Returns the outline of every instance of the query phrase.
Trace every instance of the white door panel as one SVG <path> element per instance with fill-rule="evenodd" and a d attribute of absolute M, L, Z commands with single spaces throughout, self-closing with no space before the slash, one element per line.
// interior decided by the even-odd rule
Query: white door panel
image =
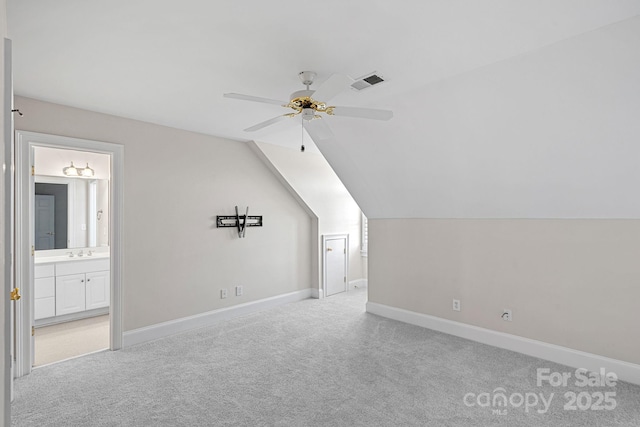
<path fill-rule="evenodd" d="M 325 284 L 326 296 L 328 296 L 347 291 L 347 257 L 347 237 L 339 237 L 337 238 L 325 238 Z"/>

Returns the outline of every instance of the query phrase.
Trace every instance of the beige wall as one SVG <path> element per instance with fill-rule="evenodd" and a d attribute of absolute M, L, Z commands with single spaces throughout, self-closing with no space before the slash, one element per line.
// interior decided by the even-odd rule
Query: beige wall
<path fill-rule="evenodd" d="M 26 115 L 16 121 L 16 129 L 124 144 L 125 181 L 124 208 L 124 327 L 125 331 L 237 304 L 309 288 L 311 281 L 311 218 L 245 143 L 218 138 L 24 98 L 16 97 L 15 105 Z M 216 215 L 234 214 L 235 204 L 242 210 L 248 205 L 250 215 L 263 215 L 265 227 L 248 229 L 244 239 L 239 239 L 234 229 L 215 229 Z M 244 295 L 236 298 L 232 289 L 237 285 L 244 286 Z M 220 288 L 229 288 L 229 298 L 220 300 Z"/>
<path fill-rule="evenodd" d="M 531 220 L 369 219 L 369 301 L 448 319 L 634 363 L 640 363 L 640 342 L 637 338 L 640 265 L 640 220 Z M 512 323 L 502 321 L 500 317 L 504 308 L 513 309 Z M 452 298 L 460 299 L 462 309 L 459 313 L 452 310 Z"/>
<path fill-rule="evenodd" d="M 361 224 L 361 211 L 357 204 L 331 167 L 321 154 L 307 151 L 303 153 L 297 150 L 271 144 L 257 142 L 256 145 L 299 196 L 305 202 L 318 218 L 319 237 L 319 244 L 322 244 L 321 236 L 332 234 L 349 234 L 349 268 L 348 281 L 366 279 L 366 265 L 360 252 Z"/>

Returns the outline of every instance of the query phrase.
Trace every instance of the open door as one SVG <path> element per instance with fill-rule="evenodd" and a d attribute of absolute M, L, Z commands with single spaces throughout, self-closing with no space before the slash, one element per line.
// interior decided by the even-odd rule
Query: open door
<path fill-rule="evenodd" d="M 2 166 L 1 189 L 2 197 L 1 208 L 2 239 L 0 251 L 3 266 L 2 289 L 3 296 L 0 300 L 3 304 L 2 311 L 4 315 L 3 349 L 2 394 L 1 392 L 4 419 L 0 420 L 4 426 L 10 424 L 10 402 L 13 398 L 13 371 L 15 351 L 14 343 L 15 307 L 19 292 L 14 289 L 14 258 L 13 254 L 14 242 L 14 179 L 13 156 L 13 101 L 11 51 L 11 41 L 5 38 L 3 45 L 4 74 L 3 85 L 2 134 L 3 147 L 0 155 Z M 9 362 L 4 358 L 9 357 Z"/>

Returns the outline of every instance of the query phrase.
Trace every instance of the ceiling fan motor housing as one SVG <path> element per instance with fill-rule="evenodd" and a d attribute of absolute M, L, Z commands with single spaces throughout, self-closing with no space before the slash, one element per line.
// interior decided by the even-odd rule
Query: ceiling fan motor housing
<path fill-rule="evenodd" d="M 291 101 L 298 98 L 311 98 L 313 94 L 316 91 L 312 90 L 301 90 L 294 92 L 290 95 L 289 100 Z"/>

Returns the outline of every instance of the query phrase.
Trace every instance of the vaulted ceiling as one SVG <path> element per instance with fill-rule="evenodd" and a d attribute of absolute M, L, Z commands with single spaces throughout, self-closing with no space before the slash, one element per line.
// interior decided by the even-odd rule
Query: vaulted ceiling
<path fill-rule="evenodd" d="M 325 118 L 336 136 L 318 146 L 369 217 L 460 217 L 493 218 L 640 217 L 640 198 L 629 197 L 640 177 L 640 119 L 640 0 L 504 0 L 374 1 L 303 0 L 214 2 L 202 0 L 115 0 L 96 2 L 77 0 L 7 0 L 9 38 L 13 40 L 15 94 L 238 140 L 252 139 L 297 148 L 301 140 L 299 121 L 282 122 L 256 133 L 243 132 L 244 128 L 286 112 L 281 107 L 222 98 L 226 91 L 287 100 L 290 93 L 303 88 L 296 74 L 304 69 L 318 72 L 316 87 L 335 72 L 357 77 L 377 70 L 387 82 L 359 92 L 349 90 L 334 98 L 332 104 L 391 109 L 395 116 L 388 123 L 340 117 Z"/>

